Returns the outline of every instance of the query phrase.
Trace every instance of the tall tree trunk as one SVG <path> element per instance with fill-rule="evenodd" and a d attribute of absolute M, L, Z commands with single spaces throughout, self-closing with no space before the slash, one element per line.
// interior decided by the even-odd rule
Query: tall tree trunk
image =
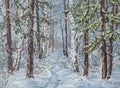
<path fill-rule="evenodd" d="M 68 40 L 67 35 L 68 37 L 67 31 L 68 27 L 67 29 L 67 23 L 68 25 L 67 20 L 67 14 L 69 13 L 66 12 L 67 8 L 67 4 L 66 0 L 64 0 L 64 10 L 65 20 L 64 18 L 65 26 L 65 47 L 63 51 L 63 54 L 68 57 L 68 49 L 67 38 Z"/>
<path fill-rule="evenodd" d="M 101 58 L 102 72 L 102 79 L 105 79 L 107 75 L 107 56 L 106 47 L 105 34 L 104 33 L 106 28 L 105 21 L 105 11 L 104 13 L 105 9 L 105 2 L 107 1 L 103 0 L 100 0 L 100 9 L 101 23 L 102 23 L 101 26 L 101 40 L 100 44 L 101 46 Z"/>
<path fill-rule="evenodd" d="M 33 18 L 34 10 L 34 0 L 29 0 L 30 2 L 31 12 L 29 14 L 29 30 L 28 43 L 28 54 L 27 67 L 27 75 L 25 75 L 29 78 L 33 78 L 33 33 L 34 35 L 33 30 L 33 23 L 34 25 L 33 21 L 34 17 Z"/>
<path fill-rule="evenodd" d="M 41 42 L 40 44 L 41 40 L 41 36 L 40 29 L 39 16 L 39 11 L 38 0 L 36 0 L 36 11 L 37 19 L 36 17 L 37 23 L 37 34 L 36 32 L 37 36 L 37 54 L 40 60 L 42 57 L 42 52 L 41 51 L 43 50 L 40 50 L 41 48 L 40 49 L 41 45 L 40 47 Z"/>
<path fill-rule="evenodd" d="M 75 37 L 75 31 L 72 30 L 74 26 L 74 19 L 72 15 L 72 13 L 69 13 L 70 24 L 71 32 L 71 54 L 73 62 L 73 72 L 79 72 L 78 60 L 77 59 L 76 45 L 77 45 Z M 69 0 L 69 7 L 71 8 L 73 4 L 73 0 Z"/>
<path fill-rule="evenodd" d="M 20 66 L 21 55 L 23 48 L 24 36 L 22 32 L 22 29 L 20 29 L 17 35 L 18 35 L 17 38 L 17 56 L 16 61 L 14 65 L 14 70 L 19 70 Z M 17 16 L 19 13 L 21 17 L 23 14 L 23 10 L 22 9 L 18 9 L 18 7 L 15 9 L 17 9 L 16 12 Z M 22 4 L 23 2 L 23 0 L 22 0 Z"/>
<path fill-rule="evenodd" d="M 109 41 L 108 52 L 108 62 L 107 60 L 108 64 L 107 62 L 108 66 L 107 70 L 108 68 L 107 72 L 108 70 L 107 75 L 107 79 L 109 79 L 111 75 L 112 71 L 112 66 L 113 58 L 112 53 L 113 55 L 113 41 L 112 36 L 110 39 L 109 37 Z M 114 24 L 113 19 L 111 22 L 112 24 L 110 28 L 111 29 L 111 33 L 115 32 L 114 31 Z M 115 10 L 114 5 L 112 5 L 112 11 L 111 11 L 113 14 L 114 16 L 114 8 Z"/>
<path fill-rule="evenodd" d="M 10 17 L 10 13 L 9 9 L 10 11 L 9 4 L 10 6 L 9 0 L 6 0 L 5 4 L 6 2 L 6 26 L 7 32 L 6 30 L 7 34 L 7 49 L 8 63 L 8 71 L 9 73 L 13 73 L 13 66 L 12 53 L 12 45 L 11 34 L 11 30 Z"/>
<path fill-rule="evenodd" d="M 52 19 L 52 8 L 50 8 L 50 20 L 51 18 L 50 31 L 49 42 L 49 46 L 50 50 L 49 53 L 53 53 L 54 49 L 54 19 Z"/>
<path fill-rule="evenodd" d="M 43 42 L 43 57 L 46 57 L 48 54 L 49 43 L 48 38 L 48 24 L 47 22 L 44 22 L 44 32 L 43 30 L 44 34 L 44 38 L 45 36 L 47 39 L 46 38 Z M 43 9 L 45 14 L 44 15 L 45 19 L 47 19 L 47 15 L 46 17 L 47 13 L 47 10 L 48 8 L 45 4 Z"/>
<path fill-rule="evenodd" d="M 88 76 L 88 72 L 89 64 L 88 51 L 88 47 L 87 49 L 88 43 L 88 31 L 86 31 L 85 30 L 84 35 L 83 39 L 84 38 L 83 40 L 84 44 L 83 55 L 84 62 L 83 69 L 84 67 L 83 76 Z M 89 7 L 89 0 L 87 0 L 86 5 L 88 8 L 88 10 L 89 12 L 89 8 L 88 5 Z M 85 27 L 89 26 L 88 25 L 88 20 L 85 20 Z"/>

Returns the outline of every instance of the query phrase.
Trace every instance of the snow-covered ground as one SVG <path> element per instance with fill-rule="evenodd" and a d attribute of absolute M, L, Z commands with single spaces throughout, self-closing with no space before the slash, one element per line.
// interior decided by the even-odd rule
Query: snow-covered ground
<path fill-rule="evenodd" d="M 83 77 L 82 75 L 82 71 L 80 68 L 80 73 L 73 73 L 72 71 L 72 67 L 71 58 L 66 58 L 64 55 L 63 57 L 60 49 L 58 50 L 57 50 L 51 55 L 46 58 L 44 58 L 40 60 L 37 59 L 33 62 L 35 62 L 34 75 L 34 79 L 30 79 L 26 78 L 26 68 L 24 68 L 24 71 L 22 67 L 20 71 L 18 71 L 14 72 L 14 75 L 10 76 L 9 75 L 9 80 L 7 85 L 6 88 L 120 88 L 120 64 L 116 64 L 113 69 L 113 73 L 111 78 L 108 80 L 102 80 L 100 77 L 100 73 L 99 69 L 94 71 L 95 70 L 90 69 L 90 73 L 88 77 Z M 0 88 L 2 88 L 1 86 Z"/>

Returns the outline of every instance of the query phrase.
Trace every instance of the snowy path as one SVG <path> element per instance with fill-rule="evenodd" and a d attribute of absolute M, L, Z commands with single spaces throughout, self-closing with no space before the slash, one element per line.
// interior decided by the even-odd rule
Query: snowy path
<path fill-rule="evenodd" d="M 38 76 L 36 75 L 34 79 L 27 79 L 24 77 L 24 73 L 23 75 L 20 74 L 13 77 L 10 79 L 12 80 L 7 88 L 120 88 L 120 75 L 118 71 L 119 70 L 113 70 L 113 76 L 110 80 L 106 81 L 108 80 L 101 80 L 98 75 L 98 73 L 94 73 L 94 74 L 88 77 L 87 78 L 79 75 L 80 74 L 70 73 L 72 72 L 68 69 L 62 69 L 58 71 L 57 71 L 53 74 L 44 76 L 40 75 Z"/>
<path fill-rule="evenodd" d="M 34 79 L 26 79 L 25 74 L 26 76 L 25 72 L 19 72 L 15 73 L 15 75 L 10 77 L 10 80 L 7 86 L 7 88 L 120 88 L 120 66 L 116 66 L 113 70 L 112 78 L 108 80 L 101 80 L 100 75 L 99 77 L 100 73 L 98 72 L 90 72 L 90 75 L 88 77 L 84 77 L 79 73 L 73 73 L 72 71 L 72 67 L 67 62 L 66 64 L 68 58 L 63 57 L 61 54 L 62 53 L 57 52 L 57 54 L 54 54 L 48 57 L 49 58 L 44 58 L 39 64 L 44 66 L 46 71 L 40 74 L 34 74 Z"/>

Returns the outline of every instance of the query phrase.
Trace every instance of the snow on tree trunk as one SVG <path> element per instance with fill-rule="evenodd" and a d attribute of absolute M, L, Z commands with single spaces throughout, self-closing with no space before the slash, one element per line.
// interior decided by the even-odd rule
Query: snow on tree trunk
<path fill-rule="evenodd" d="M 71 13 L 69 13 L 70 24 L 71 32 L 71 53 L 73 64 L 73 71 L 75 72 L 79 72 L 79 68 L 77 59 L 76 46 L 75 32 L 75 31 L 72 30 L 74 26 L 74 19 Z M 73 0 L 69 0 L 69 6 L 70 8 L 73 4 Z"/>
<path fill-rule="evenodd" d="M 16 42 L 18 42 L 17 47 L 17 56 L 16 60 L 14 64 L 14 70 L 19 70 L 20 66 L 21 54 L 21 53 L 23 49 L 24 36 L 22 32 L 23 32 L 22 29 L 19 29 L 19 31 L 17 35 L 18 39 L 17 37 L 18 41 Z M 21 10 L 17 9 L 17 15 L 19 13 L 21 18 L 22 14 L 23 16 L 23 10 L 19 9 Z M 22 2 L 23 2 L 23 1 L 22 0 Z"/>
<path fill-rule="evenodd" d="M 39 17 L 40 19 L 39 15 L 39 11 L 38 0 L 36 0 L 36 12 L 37 18 L 36 16 L 37 24 L 37 32 L 36 33 L 37 37 L 36 35 L 37 41 L 37 54 L 39 59 L 43 58 L 42 57 L 42 53 L 41 50 L 42 52 L 41 47 L 41 37 L 40 28 Z"/>
<path fill-rule="evenodd" d="M 48 50 L 49 46 L 47 45 L 49 45 L 48 36 L 48 23 L 46 21 L 44 24 L 44 31 L 43 32 L 45 41 L 44 39 L 43 44 L 43 57 L 46 57 L 48 54 Z M 43 16 L 46 18 L 47 12 L 47 8 L 48 9 L 46 5 L 44 5 L 44 12 L 46 15 Z"/>
<path fill-rule="evenodd" d="M 54 32 L 55 34 L 54 29 L 54 19 L 51 19 L 50 32 L 49 45 L 49 53 L 53 53 L 54 49 Z M 52 17 L 51 15 L 50 17 Z M 51 12 L 50 11 L 50 13 L 51 13 Z"/>
<path fill-rule="evenodd" d="M 17 56 L 16 61 L 14 66 L 14 70 L 19 70 L 20 66 L 21 53 L 23 49 L 24 36 L 21 32 L 19 33 L 18 34 L 18 45 L 17 49 L 18 47 L 17 52 Z"/>

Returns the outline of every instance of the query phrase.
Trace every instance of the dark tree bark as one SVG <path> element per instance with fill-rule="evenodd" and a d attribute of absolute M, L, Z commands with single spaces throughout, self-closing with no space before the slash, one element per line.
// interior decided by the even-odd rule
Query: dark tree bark
<path fill-rule="evenodd" d="M 84 62 L 83 69 L 84 67 L 83 76 L 88 76 L 88 74 L 89 62 L 88 51 L 88 47 L 87 49 L 89 39 L 88 36 L 88 31 L 85 31 L 84 34 L 84 38 L 83 36 L 84 39 L 83 40 L 84 44 L 83 55 Z M 88 20 L 85 20 L 85 27 L 89 26 L 88 25 Z M 86 6 L 89 6 L 89 1 L 89 0 L 88 1 L 88 2 L 85 3 L 87 3 Z M 88 10 L 89 12 L 89 7 Z"/>
<path fill-rule="evenodd" d="M 107 74 L 107 79 L 109 79 L 112 73 L 112 68 L 113 56 L 112 57 L 113 51 L 113 38 L 111 38 L 113 37 L 109 38 L 109 42 L 108 51 L 108 59 L 107 63 L 108 61 L 107 65 L 108 63 Z M 114 24 L 113 19 L 111 22 L 112 24 L 110 28 L 112 34 L 114 31 Z M 112 11 L 111 11 L 113 14 L 114 16 L 114 11 L 115 7 L 116 6 L 112 5 Z"/>
<path fill-rule="evenodd" d="M 40 60 L 41 58 L 42 60 L 42 52 L 40 51 L 43 51 L 39 49 L 42 49 L 39 47 L 41 47 L 40 43 L 41 39 L 40 35 L 41 36 L 40 32 L 40 28 L 39 17 L 39 11 L 38 0 L 36 0 L 36 11 L 37 19 L 36 17 L 37 23 L 37 54 Z"/>
<path fill-rule="evenodd" d="M 34 0 L 28 0 L 30 1 L 30 5 L 31 11 L 29 15 L 29 30 L 28 43 L 28 54 L 27 67 L 27 75 L 25 75 L 29 78 L 33 78 L 33 33 L 34 35 L 33 30 L 33 23 L 34 25 L 33 21 L 34 17 L 33 18 L 34 10 Z"/>
<path fill-rule="evenodd" d="M 7 32 L 6 30 L 7 34 L 7 49 L 8 63 L 8 71 L 9 73 L 13 73 L 13 66 L 12 53 L 12 45 L 11 34 L 11 30 L 10 17 L 10 11 L 8 10 L 10 10 L 9 6 L 10 6 L 9 0 L 6 0 L 5 4 L 6 2 L 6 26 Z"/>
<path fill-rule="evenodd" d="M 117 5 L 116 4 L 116 9 L 114 6 L 115 10 L 115 14 L 118 14 L 119 10 L 119 6 Z M 118 25 L 120 24 L 116 23 L 116 27 L 115 30 L 119 29 L 118 28 Z M 118 2 L 118 0 L 115 1 Z"/>
<path fill-rule="evenodd" d="M 64 10 L 65 20 L 64 18 L 65 26 L 65 46 L 63 50 L 63 54 L 68 57 L 68 42 L 67 38 L 68 40 L 67 35 L 68 37 L 67 28 L 68 30 L 67 26 L 68 22 L 67 24 L 67 14 L 69 13 L 66 12 L 67 8 L 67 4 L 66 0 L 64 0 Z"/>
<path fill-rule="evenodd" d="M 100 9 L 101 23 L 101 42 L 100 43 L 101 47 L 100 51 L 101 49 L 101 57 L 102 71 L 102 79 L 105 79 L 107 75 L 107 56 L 106 47 L 105 34 L 104 33 L 106 28 L 105 21 L 105 11 L 104 13 L 105 9 L 105 4 L 106 0 L 100 0 Z"/>
<path fill-rule="evenodd" d="M 88 72 L 89 64 L 88 51 L 88 47 L 87 49 L 88 43 L 88 31 L 84 32 L 84 47 L 83 54 L 84 64 L 83 68 L 84 66 L 83 76 L 88 76 Z"/>

